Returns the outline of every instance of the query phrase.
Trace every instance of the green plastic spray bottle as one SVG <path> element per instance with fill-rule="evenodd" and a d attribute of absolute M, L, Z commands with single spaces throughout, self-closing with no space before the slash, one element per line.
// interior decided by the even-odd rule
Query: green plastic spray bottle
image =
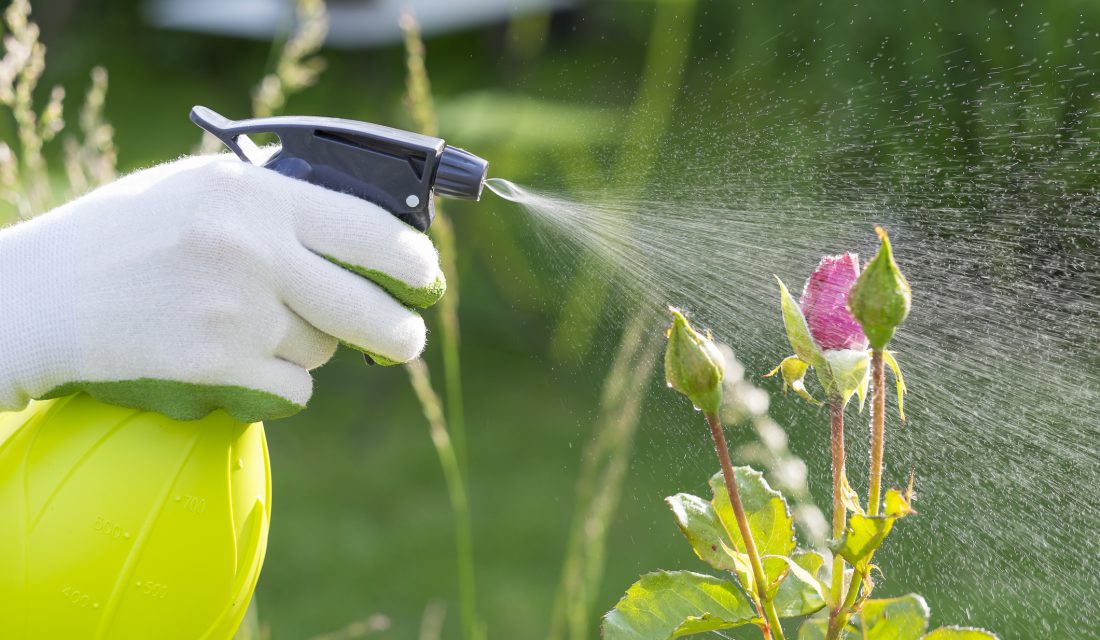
<path fill-rule="evenodd" d="M 271 479 L 263 424 L 241 424 L 219 410 L 198 421 L 182 422 L 154 413 L 104 404 L 83 393 L 59 399 L 33 403 L 23 412 L 0 414 L 0 550 L 5 558 L 0 573 L 0 637 L 16 639 L 227 639 L 233 636 L 251 599 L 264 557 L 270 518 Z"/>

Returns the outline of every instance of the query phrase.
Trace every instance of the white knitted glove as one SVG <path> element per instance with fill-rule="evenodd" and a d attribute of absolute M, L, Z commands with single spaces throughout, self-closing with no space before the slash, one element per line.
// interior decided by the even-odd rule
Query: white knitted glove
<path fill-rule="evenodd" d="M 0 409 L 19 409 L 32 398 L 58 397 L 81 389 L 106 402 L 157 411 L 178 419 L 196 419 L 219 407 L 243 421 L 281 417 L 302 409 L 313 391 L 309 371 L 330 359 L 340 341 L 367 353 L 383 365 L 415 359 L 426 343 L 422 317 L 407 307 L 434 304 L 445 288 L 436 252 L 429 238 L 375 205 L 221 155 L 186 158 L 135 173 L 39 217 L 0 232 Z"/>

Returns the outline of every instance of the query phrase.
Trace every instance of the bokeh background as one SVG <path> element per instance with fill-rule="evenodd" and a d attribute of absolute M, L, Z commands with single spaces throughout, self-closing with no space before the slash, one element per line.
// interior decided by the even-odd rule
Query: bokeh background
<path fill-rule="evenodd" d="M 490 160 L 492 175 L 567 193 L 570 187 L 635 189 L 727 175 L 720 168 L 756 161 L 780 167 L 791 145 L 827 148 L 820 163 L 847 162 L 855 173 L 913 152 L 949 167 L 981 160 L 984 117 L 967 107 L 987 94 L 997 72 L 1024 68 L 1033 81 L 1015 104 L 1021 113 L 1038 103 L 1060 136 L 1087 136 L 1100 82 L 1100 5 L 1087 1 L 766 2 L 730 1 L 413 0 L 408 3 L 424 26 L 427 68 L 443 137 Z M 644 339 L 618 377 L 629 381 L 631 401 L 608 400 L 605 383 L 620 347 L 633 291 L 594 286 L 585 259 L 547 247 L 518 208 L 489 195 L 481 203 L 443 203 L 457 246 L 464 461 L 470 508 L 478 611 L 490 638 L 596 638 L 599 618 L 639 574 L 657 568 L 704 569 L 675 529 L 661 498 L 682 490 L 701 492 L 714 466 L 698 417 L 664 389 L 645 357 L 655 347 Z M 275 499 L 269 551 L 256 596 L 260 623 L 276 640 L 317 637 L 433 638 L 462 637 L 454 520 L 442 469 L 420 404 L 402 368 L 366 367 L 356 353 L 344 351 L 316 374 L 316 394 L 307 412 L 268 425 Z M 109 70 L 104 116 L 113 125 L 120 171 L 128 171 L 192 152 L 200 137 L 186 115 L 193 104 L 205 104 L 230 117 L 246 117 L 253 110 L 253 87 L 277 62 L 280 42 L 295 30 L 295 4 L 284 0 L 52 0 L 31 2 L 48 51 L 41 100 L 54 83 L 69 88 L 71 123 L 94 64 Z M 1091 637 L 1090 632 L 1061 635 L 1083 623 L 1074 607 L 1036 612 L 1026 588 L 985 589 L 984 580 L 1010 580 L 1034 560 L 1026 548 L 988 558 L 979 533 L 936 529 L 936 512 L 921 512 L 925 525 L 901 526 L 882 555 L 884 567 L 904 565 L 881 584 L 882 594 L 923 592 L 937 624 L 966 623 L 997 629 L 1004 638 Z M 331 37 L 320 53 L 326 66 L 314 85 L 290 94 L 282 112 L 360 119 L 409 129 L 420 126 L 405 97 L 408 70 L 397 1 L 330 0 Z M 787 352 L 775 309 L 768 308 L 751 344 L 773 348 L 740 350 L 737 336 L 724 336 L 746 365 L 748 378 L 772 394 L 771 414 L 788 432 L 791 452 L 806 460 L 812 497 L 828 505 L 828 463 L 821 417 L 759 376 Z M 600 570 L 584 595 L 561 583 L 578 504 L 578 485 L 587 455 L 623 468 L 608 510 L 586 527 L 606 548 L 583 561 Z M 846 156 L 834 136 L 862 142 L 897 124 L 897 112 L 932 101 L 948 136 L 893 135 L 868 158 L 865 143 Z M 438 311 L 427 311 L 432 340 L 425 357 L 437 390 L 448 398 Z M 587 602 L 587 622 L 570 625 L 555 617 L 555 602 Z M 1017 516 L 1028 511 L 1001 495 L 1001 513 L 973 513 L 973 520 Z M 922 476 L 967 460 L 958 456 L 923 460 Z M 976 561 L 964 568 L 946 563 L 963 543 Z M 752 157 L 727 144 L 732 135 L 753 137 Z M 58 144 L 45 151 L 63 182 Z M 14 140 L 14 123 L 2 120 L 0 138 Z M 739 447 L 754 442 L 754 431 L 737 432 Z M 1012 88 L 1001 88 L 1004 103 L 1014 105 Z M 617 447 L 599 449 L 609 430 Z M 597 493 L 607 477 L 594 475 Z"/>

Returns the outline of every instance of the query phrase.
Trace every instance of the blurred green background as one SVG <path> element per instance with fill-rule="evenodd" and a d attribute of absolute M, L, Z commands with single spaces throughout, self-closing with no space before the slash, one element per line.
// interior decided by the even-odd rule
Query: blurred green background
<path fill-rule="evenodd" d="M 618 163 L 625 157 L 645 168 L 655 157 L 698 155 L 693 166 L 742 161 L 713 146 L 715 132 L 748 131 L 773 141 L 776 154 L 791 142 L 824 146 L 830 129 L 783 126 L 859 94 L 841 128 L 851 137 L 895 124 L 898 114 L 929 98 L 941 103 L 956 138 L 910 141 L 912 150 L 954 164 L 980 157 L 981 120 L 967 107 L 995 73 L 1039 60 L 1044 83 L 1028 93 L 1064 107 L 1063 125 L 1070 132 L 1087 130 L 1074 115 L 1095 101 L 1100 6 L 1093 2 L 995 2 L 990 0 L 906 2 L 581 1 L 561 9 L 538 8 L 427 36 L 427 60 L 444 137 L 491 160 L 491 174 L 534 185 L 623 183 L 644 189 L 647 172 L 625 177 Z M 616 305 L 571 295 L 581 263 L 552 254 L 530 237 L 527 221 L 501 200 L 488 196 L 482 204 L 445 203 L 456 228 L 468 466 L 480 613 L 492 638 L 545 638 L 573 515 L 582 451 L 594 438 L 603 382 L 624 323 Z M 420 407 L 401 368 L 364 367 L 360 356 L 344 351 L 317 374 L 316 394 L 307 412 L 268 425 L 276 499 L 269 551 L 257 592 L 259 616 L 277 640 L 309 638 L 379 614 L 389 621 L 369 637 L 416 638 L 426 609 L 445 606 L 443 638 L 460 637 L 453 523 L 443 476 Z M 48 51 L 44 85 L 64 84 L 77 105 L 92 65 L 104 65 L 111 75 L 105 115 L 115 125 L 120 168 L 126 171 L 189 153 L 199 138 L 186 113 L 193 104 L 205 104 L 233 118 L 251 113 L 251 89 L 272 63 L 272 41 L 151 27 L 148 3 L 130 0 L 32 2 Z M 640 573 L 657 568 L 703 569 L 669 519 L 661 499 L 680 490 L 701 491 L 714 466 L 698 418 L 651 380 L 621 503 L 610 523 L 606 568 L 588 631 Z M 323 49 L 328 66 L 317 85 L 291 97 L 285 112 L 338 116 L 414 128 L 405 103 L 405 53 L 395 26 L 391 44 Z M 974 536 L 918 536 L 901 531 L 882 561 L 888 566 L 920 558 L 883 585 L 883 593 L 924 592 L 937 623 L 962 622 L 998 629 L 1003 638 L 1038 638 L 1021 621 L 985 612 L 990 593 L 977 578 L 952 576 L 950 592 L 938 587 L 936 549 Z M 815 415 L 776 395 L 772 414 L 789 430 L 792 450 L 806 458 L 817 504 L 828 504 L 828 468 Z M 776 324 L 773 353 L 740 353 L 754 376 L 786 349 Z M 1043 637 L 1062 637 L 1074 617 L 1055 610 Z M 432 340 L 425 357 L 442 386 L 439 341 Z M 593 323 L 561 322 L 566 301 Z M 0 136 L 12 140 L 12 124 L 4 121 Z M 1030 594 L 1017 591 L 1022 611 Z M 440 321 L 428 311 L 429 328 Z"/>

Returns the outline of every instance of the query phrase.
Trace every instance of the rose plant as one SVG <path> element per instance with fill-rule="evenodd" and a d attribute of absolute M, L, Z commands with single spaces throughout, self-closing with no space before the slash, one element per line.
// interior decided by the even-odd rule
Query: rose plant
<path fill-rule="evenodd" d="M 720 577 L 688 571 L 659 571 L 642 576 L 603 619 L 604 640 L 662 640 L 755 625 L 766 640 L 784 640 L 786 631 L 797 629 L 798 640 L 832 640 L 853 635 L 864 640 L 995 640 L 995 634 L 979 629 L 944 627 L 928 632 L 929 608 L 920 594 L 873 600 L 872 558 L 897 521 L 915 513 L 912 475 L 906 488 L 881 491 L 885 433 L 885 367 L 893 369 L 901 420 L 905 387 L 896 358 L 885 348 L 910 310 L 911 290 L 895 261 L 886 231 L 876 228 L 881 242 L 877 255 L 861 270 L 855 253 L 824 257 L 809 279 L 798 302 L 779 280 L 781 313 L 793 354 L 767 375 L 781 374 L 785 386 L 811 403 L 828 405 L 833 476 L 833 536 L 825 550 L 799 548 L 788 502 L 754 468 L 732 466 L 720 416 L 725 361 L 709 335 L 697 332 L 679 310 L 673 308 L 664 368 L 669 387 L 688 397 L 706 418 L 721 469 L 710 480 L 710 499 L 681 492 L 666 499 L 675 521 L 698 558 L 724 574 Z M 870 477 L 866 509 L 846 478 L 843 418 L 849 399 L 858 395 L 861 410 L 868 390 L 872 393 Z M 820 402 L 805 384 L 812 370 L 826 398 Z"/>

